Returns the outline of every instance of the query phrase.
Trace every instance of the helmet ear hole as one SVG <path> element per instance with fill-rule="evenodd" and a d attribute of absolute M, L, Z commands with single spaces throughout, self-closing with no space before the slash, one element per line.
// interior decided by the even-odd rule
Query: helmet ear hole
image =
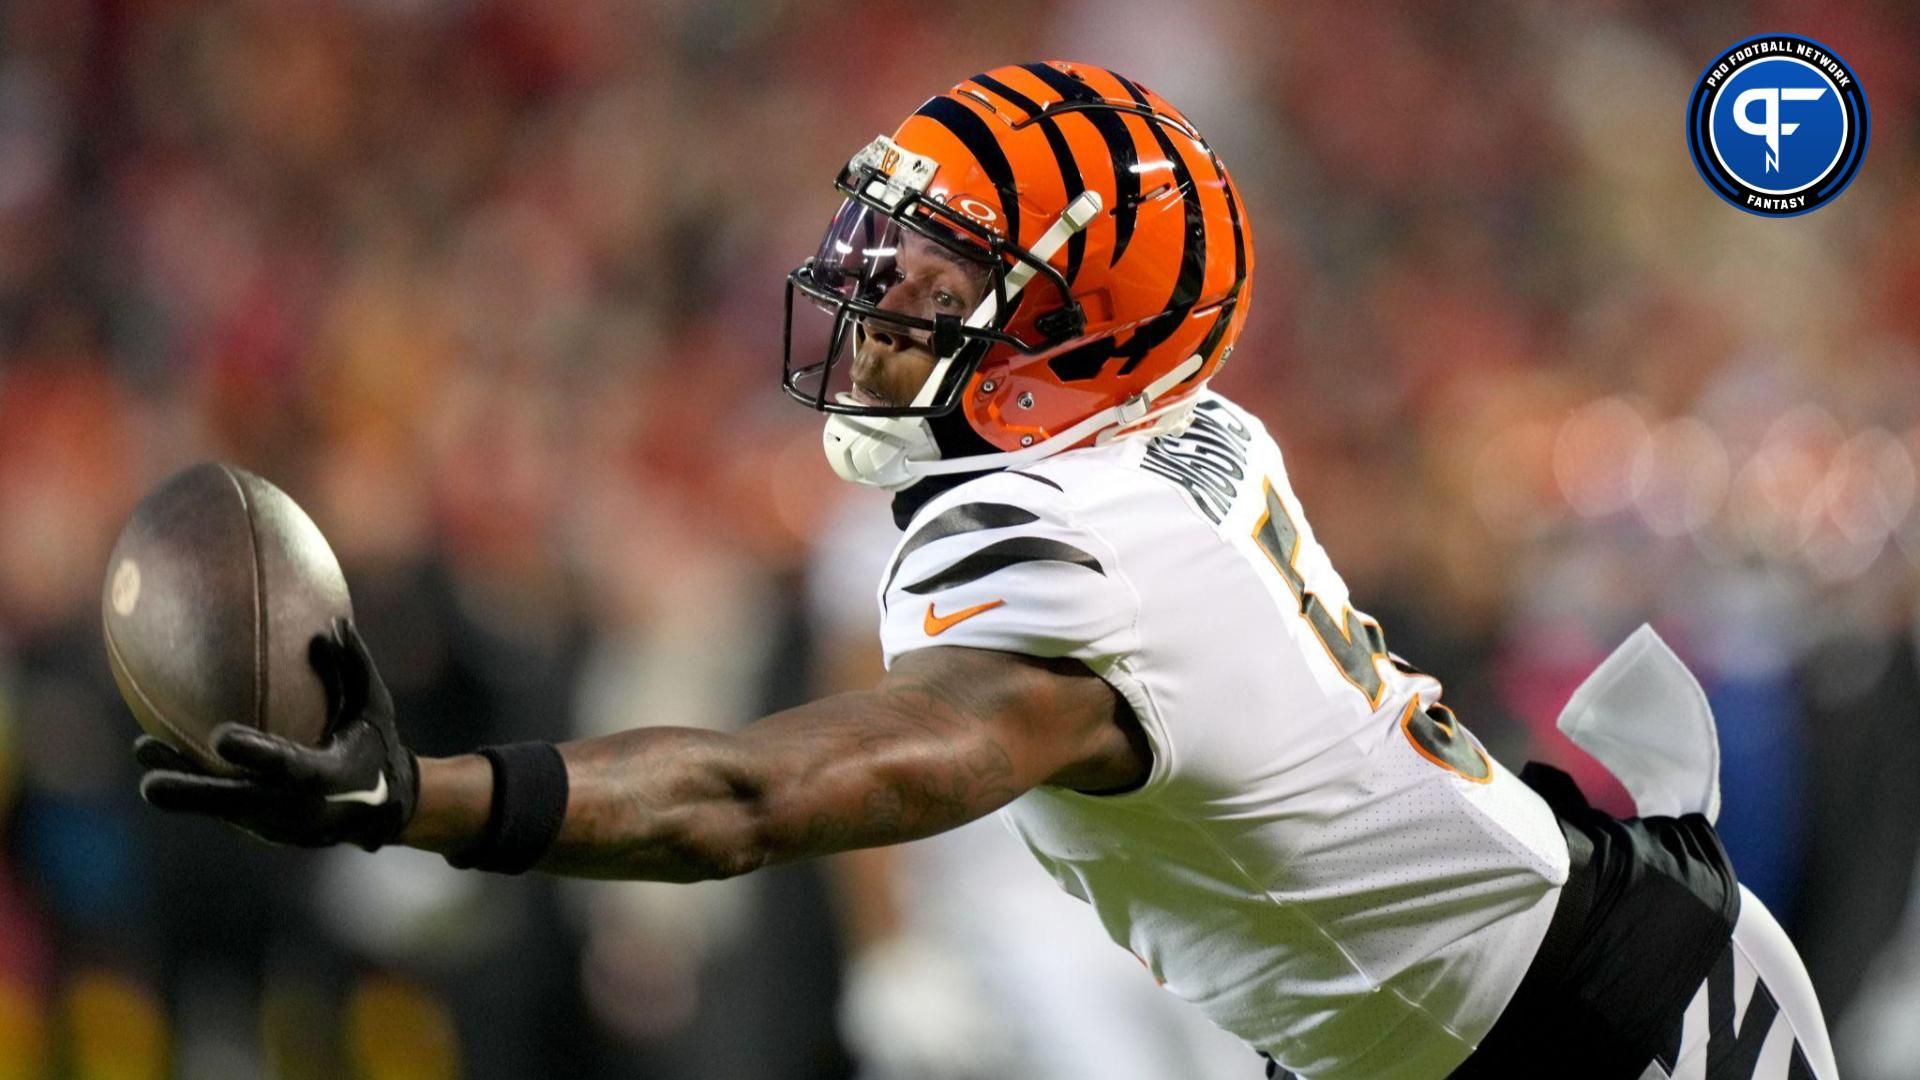
<path fill-rule="evenodd" d="M 1100 286 L 1077 295 L 1072 300 L 1079 307 L 1086 322 L 1090 325 L 1104 325 L 1114 322 L 1115 307 L 1111 290 Z"/>

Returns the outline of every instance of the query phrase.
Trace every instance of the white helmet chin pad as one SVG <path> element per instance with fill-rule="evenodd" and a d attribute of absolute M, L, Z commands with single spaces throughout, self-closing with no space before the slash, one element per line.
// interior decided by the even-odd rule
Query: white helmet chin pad
<path fill-rule="evenodd" d="M 844 480 L 889 490 L 898 490 L 916 482 L 922 475 L 910 469 L 908 461 L 917 455 L 922 461 L 938 458 L 938 448 L 930 428 L 923 418 L 878 418 L 836 414 L 829 416 L 823 428 L 823 450 L 834 472 Z"/>

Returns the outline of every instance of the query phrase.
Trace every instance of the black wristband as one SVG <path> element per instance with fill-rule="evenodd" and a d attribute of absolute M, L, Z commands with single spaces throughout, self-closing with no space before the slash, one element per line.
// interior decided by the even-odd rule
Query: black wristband
<path fill-rule="evenodd" d="M 477 844 L 446 859 L 451 866 L 520 875 L 538 863 L 560 831 L 568 803 L 569 785 L 564 759 L 553 743 L 531 742 L 481 748 L 480 752 L 491 764 L 493 783 L 488 822 Z"/>

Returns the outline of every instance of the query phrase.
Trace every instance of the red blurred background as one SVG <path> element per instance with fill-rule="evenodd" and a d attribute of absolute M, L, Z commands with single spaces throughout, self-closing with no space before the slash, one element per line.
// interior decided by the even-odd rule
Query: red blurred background
<path fill-rule="evenodd" d="M 106 550 L 139 493 L 179 466 L 216 456 L 265 474 L 308 506 L 346 564 L 360 620 L 423 753 L 652 722 L 730 725 L 838 684 L 849 652 L 873 653 L 870 583 L 847 571 L 848 551 L 884 544 L 884 496 L 839 485 L 818 457 L 818 418 L 778 394 L 780 286 L 837 205 L 829 183 L 848 155 L 954 81 L 1000 64 L 1060 56 L 1126 71 L 1183 107 L 1236 173 L 1259 249 L 1253 316 L 1219 386 L 1268 418 L 1322 541 L 1401 653 L 1442 677 L 1459 712 L 1507 762 L 1544 755 L 1603 782 L 1551 729 L 1571 687 L 1632 626 L 1651 620 L 1696 667 L 1716 704 L 1726 749 L 1724 829 L 1742 874 L 1802 943 L 1852 1077 L 1919 1077 L 1920 652 L 1920 171 L 1915 168 L 1920 15 L 1896 2 L 1638 3 L 1036 0 L 1007 4 L 433 0 L 5 0 L 0 23 L 0 1077 L 847 1077 L 860 1065 L 835 1025 L 846 885 L 809 866 L 710 891 L 468 878 L 398 855 L 283 853 L 142 810 L 96 625 Z M 1786 221 L 1749 217 L 1714 198 L 1688 162 L 1681 120 L 1698 69 L 1723 45 L 1766 30 L 1810 34 L 1851 63 L 1873 109 L 1873 142 L 1857 182 L 1830 208 Z"/>

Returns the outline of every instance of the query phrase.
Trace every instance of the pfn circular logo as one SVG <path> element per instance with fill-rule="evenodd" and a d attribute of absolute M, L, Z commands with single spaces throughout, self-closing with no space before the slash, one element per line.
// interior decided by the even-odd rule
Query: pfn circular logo
<path fill-rule="evenodd" d="M 1694 164 L 1710 188 L 1732 205 L 1758 216 L 1785 217 L 1810 212 L 1837 197 L 1853 179 L 1866 153 L 1870 126 L 1866 98 L 1851 68 L 1822 44 L 1798 35 L 1772 34 L 1747 39 L 1731 46 L 1706 66 L 1690 100 L 1687 121 L 1689 147 Z"/>

